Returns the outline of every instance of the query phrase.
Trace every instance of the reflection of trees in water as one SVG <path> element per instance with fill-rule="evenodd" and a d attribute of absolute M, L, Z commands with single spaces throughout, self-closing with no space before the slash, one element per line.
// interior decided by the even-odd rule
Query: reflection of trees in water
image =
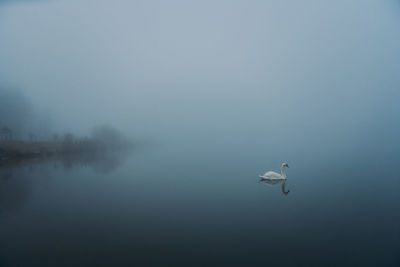
<path fill-rule="evenodd" d="M 31 192 L 31 181 L 28 179 L 29 173 L 27 169 L 20 169 L 16 170 L 0 170 L 0 215 L 4 212 L 9 212 L 13 213 L 18 211 L 23 205 L 28 198 Z"/>
<path fill-rule="evenodd" d="M 74 154 L 66 155 L 58 159 L 58 162 L 61 162 L 65 170 L 66 169 L 70 169 L 76 167 L 91 167 L 94 172 L 101 173 L 109 173 L 117 169 L 125 160 L 129 154 L 129 151 L 123 151 L 119 152 L 99 153 L 86 153 Z"/>
<path fill-rule="evenodd" d="M 91 168 L 94 172 L 101 173 L 109 173 L 117 169 L 127 157 L 129 152 L 111 153 L 95 154 L 96 153 L 83 154 L 73 154 L 57 158 L 50 158 L 32 159 L 13 161 L 0 161 L 0 215 L 5 212 L 14 213 L 19 211 L 28 200 L 32 192 L 33 183 L 45 177 L 49 178 L 53 168 L 56 169 L 61 165 L 65 171 L 74 168 L 87 167 Z"/>

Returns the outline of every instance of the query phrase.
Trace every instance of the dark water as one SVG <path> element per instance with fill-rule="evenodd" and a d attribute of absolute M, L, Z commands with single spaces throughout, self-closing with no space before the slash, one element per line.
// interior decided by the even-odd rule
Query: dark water
<path fill-rule="evenodd" d="M 112 155 L 108 157 L 68 159 L 62 161 L 32 162 L 11 168 L 2 167 L 0 181 L 0 266 L 86 266 L 90 265 L 171 266 L 400 266 L 400 216 L 399 177 L 396 162 L 390 155 L 366 155 L 355 159 L 344 155 L 323 160 L 316 156 L 294 157 L 289 161 L 288 179 L 283 189 L 281 183 L 273 186 L 258 182 L 258 175 L 269 169 L 279 170 L 281 160 L 260 152 L 256 154 L 246 151 L 185 145 L 163 145 L 137 150 L 129 155 Z"/>

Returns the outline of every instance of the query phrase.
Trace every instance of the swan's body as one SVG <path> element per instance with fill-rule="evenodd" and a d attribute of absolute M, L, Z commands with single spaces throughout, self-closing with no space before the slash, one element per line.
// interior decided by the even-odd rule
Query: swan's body
<path fill-rule="evenodd" d="M 258 176 L 262 179 L 260 180 L 286 180 L 287 176 L 286 176 L 284 168 L 287 167 L 289 167 L 287 163 L 283 163 L 281 167 L 281 174 L 280 174 L 276 172 L 270 171 L 266 172 L 264 175 L 260 175 Z"/>
<path fill-rule="evenodd" d="M 274 180 L 282 180 L 287 178 L 281 174 L 277 173 L 278 172 L 269 171 L 267 172 L 263 175 L 261 176 L 262 175 L 258 176 L 263 179 Z"/>

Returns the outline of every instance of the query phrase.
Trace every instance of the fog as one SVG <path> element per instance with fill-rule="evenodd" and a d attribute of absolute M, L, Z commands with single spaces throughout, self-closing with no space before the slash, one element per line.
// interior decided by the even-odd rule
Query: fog
<path fill-rule="evenodd" d="M 218 0 L 214 1 L 154 0 L 0 0 L 0 266 L 266 266 L 392 266 L 400 266 L 400 201 L 399 197 L 400 127 L 400 0 L 304 1 Z M 278 171 L 283 162 L 291 167 L 281 179 L 262 182 L 258 175 L 271 171 Z"/>
<path fill-rule="evenodd" d="M 267 151 L 279 160 L 305 157 L 311 159 L 338 157 L 356 157 L 372 153 L 394 153 L 399 146 L 397 138 L 400 132 L 399 110 L 400 58 L 400 5 L 398 1 L 311 1 L 302 2 L 288 1 L 123 1 L 50 0 L 46 1 L 3 1 L 0 10 L 0 83 L 3 88 L 18 88 L 35 108 L 50 115 L 54 132 L 70 131 L 80 135 L 86 135 L 94 125 L 109 124 L 134 137 L 172 145 L 187 144 L 184 149 L 194 149 L 215 154 L 236 153 L 244 158 L 250 153 L 262 155 Z"/>

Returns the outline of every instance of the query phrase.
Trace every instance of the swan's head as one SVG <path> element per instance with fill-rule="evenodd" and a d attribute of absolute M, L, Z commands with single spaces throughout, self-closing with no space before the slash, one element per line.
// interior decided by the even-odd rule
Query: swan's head
<path fill-rule="evenodd" d="M 289 165 L 287 163 L 283 163 L 282 166 L 282 167 L 286 167 L 289 168 Z"/>

